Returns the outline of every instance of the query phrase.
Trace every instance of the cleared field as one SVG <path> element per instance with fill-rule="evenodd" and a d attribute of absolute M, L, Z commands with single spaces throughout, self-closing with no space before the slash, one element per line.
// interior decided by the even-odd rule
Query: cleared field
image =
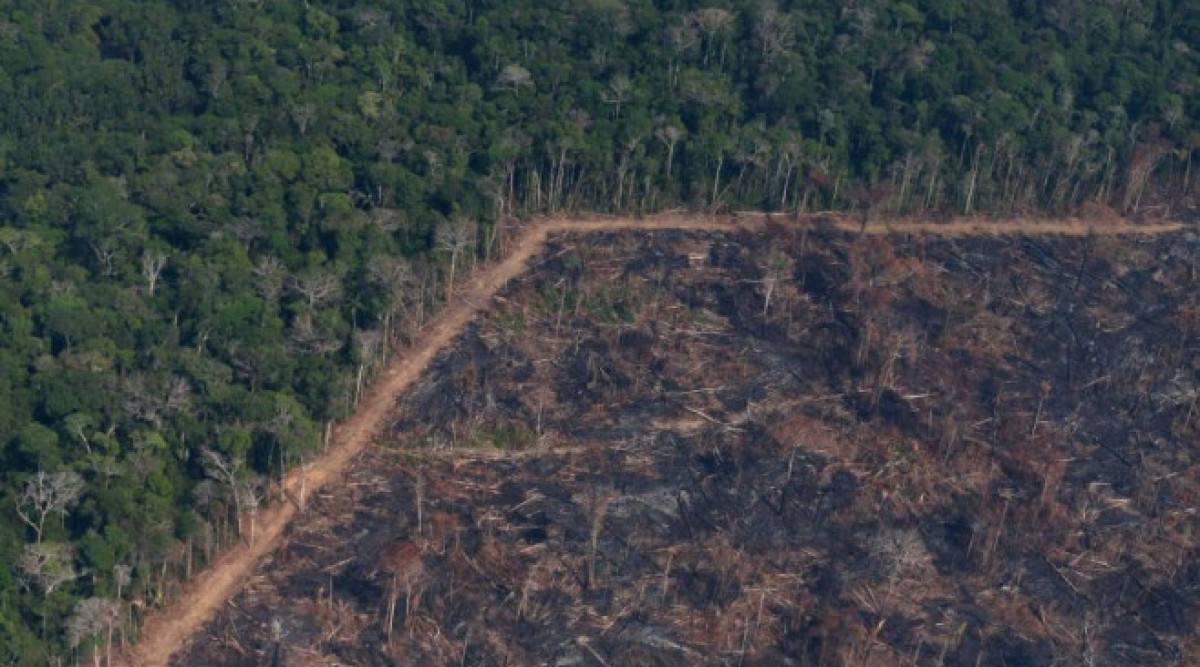
<path fill-rule="evenodd" d="M 344 454 L 345 479 L 320 492 L 192 645 L 175 659 L 176 664 L 677 664 L 682 661 L 710 664 L 1173 664 L 1200 650 L 1195 634 L 1200 588 L 1196 527 L 1200 307 L 1193 287 L 1200 246 L 1194 233 L 1129 236 L 1003 235 L 851 234 L 852 221 L 807 228 L 714 221 L 698 229 L 556 235 L 518 260 L 537 256 L 535 271 L 515 277 L 490 303 L 483 292 L 393 390 L 362 427 L 374 444 Z M 416 555 L 398 566 L 387 556 L 408 545 Z"/>

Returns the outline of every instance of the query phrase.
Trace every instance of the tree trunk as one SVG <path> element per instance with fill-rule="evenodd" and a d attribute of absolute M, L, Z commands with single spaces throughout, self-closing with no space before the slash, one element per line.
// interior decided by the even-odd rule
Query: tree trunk
<path fill-rule="evenodd" d="M 899 190 L 898 201 L 898 206 L 904 206 L 909 188 L 912 174 L 912 153 L 906 155 L 902 178 Z"/>
<path fill-rule="evenodd" d="M 449 274 L 446 286 L 446 298 L 447 306 L 452 301 L 452 291 L 454 282 L 457 257 L 458 252 L 455 250 L 451 252 L 451 262 Z"/>
<path fill-rule="evenodd" d="M 719 185 L 721 171 L 723 166 L 724 156 L 722 156 L 718 159 L 716 171 L 715 169 L 713 188 L 711 198 L 711 206 L 715 212 L 718 203 L 717 200 Z"/>
<path fill-rule="evenodd" d="M 398 585 L 397 576 L 393 575 L 389 596 L 386 629 L 387 642 L 390 646 L 394 624 L 394 616 L 398 595 Z"/>
<path fill-rule="evenodd" d="M 790 181 L 793 170 L 793 165 L 789 162 L 786 172 L 785 172 L 780 201 L 780 211 L 787 211 L 787 201 Z"/>
<path fill-rule="evenodd" d="M 1192 164 L 1192 157 L 1194 150 L 1189 148 L 1183 180 L 1183 185 L 1182 192 L 1185 194 L 1190 192 L 1190 175 Z"/>
<path fill-rule="evenodd" d="M 976 188 L 980 153 L 982 147 L 976 149 L 975 154 L 972 160 L 972 165 L 968 183 L 968 187 L 964 209 L 964 215 L 970 215 L 972 211 Z"/>
<path fill-rule="evenodd" d="M 299 502 L 299 509 L 302 514 L 305 511 L 306 499 L 307 473 L 307 466 L 302 459 L 300 467 L 300 479 Z"/>
<path fill-rule="evenodd" d="M 235 488 L 234 491 L 235 510 L 236 520 L 236 526 L 237 534 L 239 538 L 243 536 L 243 516 L 240 495 Z"/>

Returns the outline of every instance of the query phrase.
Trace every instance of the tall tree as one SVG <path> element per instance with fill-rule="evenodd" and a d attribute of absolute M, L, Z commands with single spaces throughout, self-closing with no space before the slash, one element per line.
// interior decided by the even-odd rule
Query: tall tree
<path fill-rule="evenodd" d="M 78 501 L 86 486 L 82 476 L 72 471 L 64 471 L 49 473 L 39 470 L 26 481 L 17 502 L 17 511 L 19 518 L 34 530 L 38 545 L 42 542 L 44 525 L 48 516 L 55 513 L 63 515 Z"/>

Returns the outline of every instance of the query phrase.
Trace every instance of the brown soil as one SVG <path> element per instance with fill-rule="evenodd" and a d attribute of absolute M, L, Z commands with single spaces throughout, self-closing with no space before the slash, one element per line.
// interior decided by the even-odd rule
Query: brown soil
<path fill-rule="evenodd" d="M 776 223 L 787 226 L 796 223 L 784 216 L 740 215 L 721 217 L 677 212 L 642 218 L 592 216 L 574 219 L 545 219 L 532 222 L 516 233 L 502 262 L 481 268 L 462 285 L 457 298 L 428 325 L 416 344 L 399 355 L 349 420 L 335 428 L 328 453 L 302 470 L 295 471 L 286 479 L 285 490 L 295 500 L 302 489 L 311 498 L 323 487 L 336 482 L 386 424 L 400 396 L 423 374 L 435 357 L 485 308 L 492 296 L 511 279 L 525 271 L 527 262 L 542 251 L 550 233 L 640 230 L 730 231 L 759 228 Z M 190 584 L 184 595 L 173 604 L 152 614 L 144 627 L 143 640 L 123 657 L 126 665 L 166 665 L 243 585 L 258 561 L 279 546 L 282 534 L 299 510 L 295 503 L 278 503 L 258 512 L 254 542 L 230 550 Z M 961 220 L 944 223 L 909 221 L 873 221 L 863 229 L 858 220 L 830 215 L 817 217 L 815 223 L 843 231 L 873 234 L 932 234 L 942 236 L 1024 234 L 1101 235 L 1170 233 L 1184 228 L 1179 224 L 1134 225 L 1120 220 L 1096 224 L 1073 219 L 1014 221 Z"/>

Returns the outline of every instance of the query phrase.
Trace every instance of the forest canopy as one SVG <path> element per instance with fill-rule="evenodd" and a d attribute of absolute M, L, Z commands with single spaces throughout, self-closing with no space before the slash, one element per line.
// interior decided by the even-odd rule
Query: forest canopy
<path fill-rule="evenodd" d="M 319 450 L 328 423 L 345 415 L 393 345 L 410 337 L 437 304 L 452 272 L 495 251 L 498 227 L 509 217 L 582 210 L 642 213 L 668 208 L 805 212 L 828 209 L 916 216 L 1057 214 L 1110 209 L 1128 216 L 1194 217 L 1200 137 L 1200 4 L 1184 0 L 814 1 L 579 0 L 575 2 L 339 0 L 9 0 L 0 16 L 0 564 L 0 663 L 39 664 L 97 650 L 132 606 L 155 606 L 245 528 L 237 518 L 267 498 L 267 481 Z"/>

